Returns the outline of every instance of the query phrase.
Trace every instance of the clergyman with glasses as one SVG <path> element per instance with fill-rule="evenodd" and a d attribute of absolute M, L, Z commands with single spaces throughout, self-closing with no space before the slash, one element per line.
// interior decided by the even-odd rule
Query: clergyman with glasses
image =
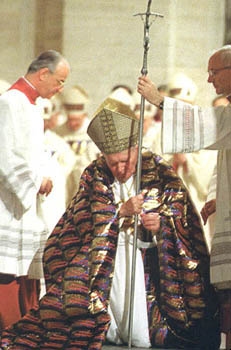
<path fill-rule="evenodd" d="M 230 316 L 231 310 L 231 108 L 230 104 L 213 108 L 202 108 L 198 106 L 193 106 L 178 100 L 167 98 L 163 98 L 159 93 L 155 85 L 148 77 L 139 77 L 138 90 L 147 100 L 155 105 L 163 107 L 163 126 L 162 137 L 163 151 L 167 153 L 190 152 L 205 148 L 218 150 L 217 168 L 216 213 L 215 231 L 212 243 L 210 267 L 211 282 L 219 291 L 221 303 L 221 331 L 227 334 L 227 338 L 226 345 L 227 349 L 231 349 L 231 320 Z M 212 83 L 215 89 L 217 94 L 225 95 L 228 99 L 231 95 L 231 45 L 225 45 L 214 52 L 210 57 L 208 63 L 208 83 Z"/>
<path fill-rule="evenodd" d="M 41 196 L 47 196 L 51 192 L 53 185 L 48 173 L 47 158 L 44 149 L 44 122 L 38 106 L 35 104 L 37 97 L 50 98 L 56 93 L 62 90 L 70 69 L 68 62 L 61 54 L 52 49 L 42 53 L 30 64 L 25 76 L 19 78 L 0 98 L 0 146 L 1 150 L 0 161 L 0 209 L 1 213 L 0 220 L 0 329 L 6 327 L 17 321 L 24 314 L 38 301 L 39 291 L 39 281 L 41 277 L 42 263 L 37 254 L 41 252 L 49 233 L 48 229 L 38 213 Z"/>

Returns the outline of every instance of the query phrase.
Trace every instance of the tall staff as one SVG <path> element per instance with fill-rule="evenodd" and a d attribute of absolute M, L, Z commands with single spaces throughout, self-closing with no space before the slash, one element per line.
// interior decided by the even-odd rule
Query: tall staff
<path fill-rule="evenodd" d="M 129 311 L 129 318 L 128 341 L 128 345 L 131 349 L 132 335 L 133 321 L 134 301 L 135 283 L 136 261 L 137 240 L 138 224 L 139 217 L 137 213 L 135 216 L 133 246 L 132 264 L 131 283 L 131 289 Z M 148 72 L 147 67 L 147 60 L 148 52 L 150 44 L 149 37 L 149 29 L 152 23 L 150 25 L 150 16 L 154 16 L 154 20 L 157 17 L 164 17 L 162 14 L 150 12 L 150 9 L 152 0 L 148 1 L 147 11 L 144 13 L 138 13 L 133 16 L 140 16 L 144 22 L 144 46 L 143 65 L 141 71 L 142 75 L 147 75 Z M 142 153 L 143 128 L 144 115 L 145 98 L 141 95 L 140 120 L 139 127 L 138 150 L 137 170 L 136 177 L 136 195 L 138 195 L 140 191 L 141 175 Z"/>

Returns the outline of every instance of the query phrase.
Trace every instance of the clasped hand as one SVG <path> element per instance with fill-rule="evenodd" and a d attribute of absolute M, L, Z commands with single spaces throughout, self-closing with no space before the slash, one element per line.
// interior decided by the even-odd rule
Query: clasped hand
<path fill-rule="evenodd" d="M 52 180 L 50 178 L 44 177 L 38 193 L 41 194 L 46 194 L 44 195 L 48 196 L 52 190 L 53 186 Z"/>
<path fill-rule="evenodd" d="M 120 217 L 122 217 L 131 216 L 136 214 L 140 214 L 142 223 L 145 228 L 154 232 L 158 232 L 160 228 L 160 217 L 158 213 L 146 213 L 142 212 L 143 208 L 142 208 L 144 201 L 144 193 L 141 193 L 137 195 L 132 197 L 121 206 L 120 211 Z"/>
<path fill-rule="evenodd" d="M 213 199 L 209 201 L 205 203 L 205 204 L 201 211 L 201 214 L 204 224 L 206 224 L 209 216 L 213 214 L 215 211 L 216 213 L 216 201 L 217 200 Z"/>

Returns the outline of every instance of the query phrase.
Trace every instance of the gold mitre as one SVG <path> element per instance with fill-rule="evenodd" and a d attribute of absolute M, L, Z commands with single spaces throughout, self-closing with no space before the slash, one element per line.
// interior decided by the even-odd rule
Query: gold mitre
<path fill-rule="evenodd" d="M 107 98 L 100 106 L 95 113 L 93 118 L 88 127 L 87 133 L 97 146 L 102 153 L 109 154 L 117 153 L 127 149 L 137 144 L 139 128 L 139 122 L 136 117 L 134 113 L 129 106 L 111 98 Z"/>

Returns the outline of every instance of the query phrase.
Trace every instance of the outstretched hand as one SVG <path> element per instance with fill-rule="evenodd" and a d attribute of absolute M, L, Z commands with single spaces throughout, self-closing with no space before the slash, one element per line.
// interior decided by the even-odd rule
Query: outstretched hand
<path fill-rule="evenodd" d="M 162 97 L 154 83 L 146 76 L 141 76 L 138 80 L 138 82 L 137 91 L 148 101 L 152 104 L 156 105 L 158 108 L 163 99 L 163 97 Z"/>

